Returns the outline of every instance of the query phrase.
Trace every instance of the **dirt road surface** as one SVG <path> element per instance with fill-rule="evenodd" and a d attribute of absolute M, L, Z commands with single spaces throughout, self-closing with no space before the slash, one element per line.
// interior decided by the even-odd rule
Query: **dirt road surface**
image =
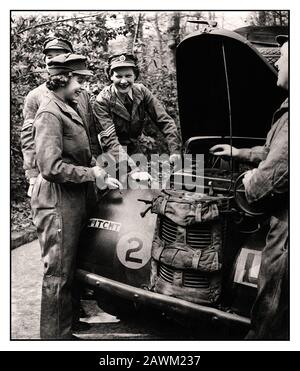
<path fill-rule="evenodd" d="M 11 339 L 39 339 L 40 300 L 41 296 L 41 287 L 43 266 L 40 256 L 40 248 L 37 240 L 19 247 L 11 252 L 12 277 L 11 286 Z M 195 338 L 191 334 L 180 327 L 175 326 L 162 319 L 152 318 L 121 320 L 101 310 L 93 300 L 85 300 L 81 302 L 89 317 L 82 319 L 91 325 L 90 330 L 76 334 L 81 340 L 115 340 L 119 339 L 126 340 L 144 340 L 167 339 L 191 339 Z"/>

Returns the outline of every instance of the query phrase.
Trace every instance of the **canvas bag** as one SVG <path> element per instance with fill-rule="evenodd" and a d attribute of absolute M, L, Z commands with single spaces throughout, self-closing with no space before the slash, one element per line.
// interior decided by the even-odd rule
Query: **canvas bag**
<path fill-rule="evenodd" d="M 156 260 L 179 269 L 194 269 L 206 272 L 220 271 L 222 264 L 221 260 L 223 237 L 223 231 L 222 216 L 220 212 L 223 198 L 210 196 L 203 194 L 197 194 L 181 191 L 164 191 L 153 200 L 151 209 L 152 213 L 158 214 L 158 220 L 152 246 L 152 257 Z M 189 245 L 187 235 L 189 228 L 194 227 L 204 222 L 211 233 L 211 241 L 209 245 L 204 248 L 196 248 Z M 160 226 L 163 218 L 167 218 L 177 225 L 177 230 L 175 242 L 168 243 L 161 238 L 160 231 Z"/>
<path fill-rule="evenodd" d="M 222 203 L 227 197 L 217 197 L 181 191 L 169 191 L 164 190 L 152 201 L 151 212 L 158 215 L 156 228 L 152 246 L 151 286 L 157 292 L 182 298 L 199 303 L 206 304 L 215 304 L 219 298 L 221 290 L 221 280 L 223 233 L 224 218 L 222 215 Z M 190 271 L 201 272 L 208 278 L 209 283 L 209 287 L 204 289 L 197 289 L 184 287 L 180 274 L 186 270 Z M 206 246 L 201 248 L 192 246 L 188 243 L 188 237 L 189 229 L 204 224 L 211 234 L 211 242 Z M 169 242 L 165 241 L 160 232 L 162 222 L 165 217 L 176 224 L 176 236 L 173 242 Z M 176 272 L 177 277 L 172 284 L 165 282 L 159 277 L 158 270 L 159 263 L 173 268 Z"/>

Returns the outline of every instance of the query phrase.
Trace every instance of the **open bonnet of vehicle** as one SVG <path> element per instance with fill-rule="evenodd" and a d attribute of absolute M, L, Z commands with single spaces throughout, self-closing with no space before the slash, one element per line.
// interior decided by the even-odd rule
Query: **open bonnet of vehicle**
<path fill-rule="evenodd" d="M 234 181 L 243 172 L 249 168 L 243 164 L 219 159 L 209 154 L 209 148 L 215 144 L 226 143 L 239 147 L 249 147 L 262 144 L 271 126 L 272 115 L 284 99 L 284 92 L 277 87 L 277 74 L 275 70 L 250 42 L 234 32 L 209 28 L 207 32 L 195 32 L 182 41 L 177 50 L 177 74 L 178 96 L 181 130 L 186 153 L 204 154 L 204 167 L 202 175 L 205 187 L 202 196 L 184 190 L 164 191 L 153 201 L 152 212 L 159 214 L 157 227 L 152 247 L 152 256 L 153 260 L 151 282 L 156 292 L 174 296 L 198 303 L 209 305 L 217 305 L 222 291 L 222 277 L 224 250 L 229 237 L 227 229 L 229 216 L 234 202 L 233 198 Z M 176 172 L 177 186 L 181 184 L 189 185 L 195 173 L 197 159 L 190 165 Z M 225 252 L 234 255 L 233 251 Z"/>

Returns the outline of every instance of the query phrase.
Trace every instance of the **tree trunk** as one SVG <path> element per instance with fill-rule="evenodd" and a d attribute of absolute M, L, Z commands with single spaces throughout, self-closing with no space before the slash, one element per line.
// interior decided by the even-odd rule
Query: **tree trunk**
<path fill-rule="evenodd" d="M 124 17 L 124 21 L 127 31 L 126 37 L 127 41 L 127 45 L 126 50 L 128 53 L 132 53 L 134 48 L 134 39 L 136 27 L 136 26 L 133 15 L 125 14 Z"/>
<path fill-rule="evenodd" d="M 266 11 L 258 11 L 258 25 L 263 26 L 267 24 L 267 20 Z"/>
<path fill-rule="evenodd" d="M 168 46 L 170 50 L 171 54 L 171 60 L 172 68 L 175 68 L 176 64 L 176 48 L 180 41 L 180 13 L 178 12 L 174 12 L 171 16 L 168 29 L 167 31 L 169 39 L 168 40 Z"/>
<path fill-rule="evenodd" d="M 161 67 L 163 66 L 164 62 L 164 50 L 162 37 L 162 33 L 159 26 L 158 17 L 158 12 L 156 12 L 154 21 L 156 33 L 158 38 L 158 48 L 160 60 L 160 63 Z"/>

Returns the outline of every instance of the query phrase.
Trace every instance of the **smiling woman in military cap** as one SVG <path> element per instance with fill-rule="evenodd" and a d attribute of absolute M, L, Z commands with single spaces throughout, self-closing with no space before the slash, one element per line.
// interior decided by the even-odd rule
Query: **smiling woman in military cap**
<path fill-rule="evenodd" d="M 107 77 L 111 81 L 111 85 L 103 89 L 97 97 L 93 107 L 94 112 L 96 119 L 96 127 L 101 145 L 104 152 L 108 152 L 113 155 L 116 160 L 119 161 L 118 155 L 122 152 L 123 145 L 127 147 L 127 155 L 141 152 L 140 145 L 146 120 L 146 112 L 162 132 L 166 138 L 171 156 L 169 162 L 174 163 L 180 159 L 181 143 L 177 128 L 175 122 L 167 113 L 162 105 L 146 87 L 142 84 L 135 82 L 139 75 L 139 71 L 136 57 L 131 54 L 125 53 L 111 56 L 107 70 Z"/>
<path fill-rule="evenodd" d="M 84 79 L 92 74 L 86 67 L 86 58 L 80 55 L 70 54 L 64 54 L 53 58 L 48 64 L 49 77 L 46 83 L 49 92 L 38 109 L 33 127 L 33 135 L 39 174 L 35 183 L 31 199 L 31 205 L 33 213 L 33 221 L 36 226 L 44 263 L 44 273 L 42 289 L 41 316 L 41 339 L 67 339 L 72 338 L 71 330 L 74 311 L 74 296 L 71 295 L 79 235 L 86 221 L 88 209 L 89 188 L 93 188 L 93 181 L 115 188 L 119 187 L 118 181 L 108 177 L 105 171 L 97 166 L 93 166 L 89 137 L 86 126 L 76 110 L 76 104 L 80 96 Z"/>

